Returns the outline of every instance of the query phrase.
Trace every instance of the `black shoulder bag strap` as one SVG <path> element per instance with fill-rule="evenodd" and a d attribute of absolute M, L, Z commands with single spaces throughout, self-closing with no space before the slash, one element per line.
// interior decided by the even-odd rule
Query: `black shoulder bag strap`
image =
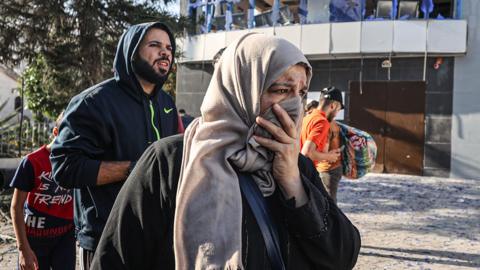
<path fill-rule="evenodd" d="M 274 223 L 273 223 L 267 207 L 266 202 L 260 190 L 251 175 L 237 172 L 239 180 L 241 191 L 248 203 L 252 211 L 263 236 L 269 259 L 273 270 L 285 270 L 285 265 L 281 253 L 278 233 Z"/>

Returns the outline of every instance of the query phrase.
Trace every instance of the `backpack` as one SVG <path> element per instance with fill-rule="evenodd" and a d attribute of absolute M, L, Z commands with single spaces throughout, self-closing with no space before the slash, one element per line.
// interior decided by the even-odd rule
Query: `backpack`
<path fill-rule="evenodd" d="M 372 136 L 366 132 L 339 122 L 336 122 L 340 128 L 340 138 L 341 142 L 344 147 L 341 154 L 342 156 L 343 174 L 346 178 L 355 179 L 361 178 L 372 170 L 375 164 L 377 153 L 377 146 Z"/>

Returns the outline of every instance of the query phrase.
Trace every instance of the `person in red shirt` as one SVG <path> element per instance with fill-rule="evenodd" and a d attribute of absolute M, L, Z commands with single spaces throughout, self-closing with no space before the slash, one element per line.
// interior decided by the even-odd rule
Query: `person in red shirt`
<path fill-rule="evenodd" d="M 336 201 L 336 193 L 338 188 L 338 184 L 342 175 L 342 169 L 340 159 L 340 146 L 338 132 L 338 128 L 334 122 L 334 119 L 338 112 L 344 108 L 342 95 L 340 90 L 334 87 L 329 87 L 322 90 L 322 94 L 317 108 L 312 110 L 311 113 L 304 117 L 302 124 L 301 139 L 301 153 L 311 159 L 319 172 L 323 183 L 330 196 Z"/>
<path fill-rule="evenodd" d="M 21 162 L 12 180 L 10 185 L 14 190 L 11 206 L 12 221 L 15 232 L 19 254 L 19 269 L 53 269 L 66 270 L 75 269 L 75 245 L 73 215 L 73 197 L 71 191 L 60 187 L 51 178 L 51 164 L 49 158 L 52 142 L 27 155 Z M 58 127 L 62 117 L 62 113 L 58 118 L 52 133 L 55 138 L 58 133 Z"/>

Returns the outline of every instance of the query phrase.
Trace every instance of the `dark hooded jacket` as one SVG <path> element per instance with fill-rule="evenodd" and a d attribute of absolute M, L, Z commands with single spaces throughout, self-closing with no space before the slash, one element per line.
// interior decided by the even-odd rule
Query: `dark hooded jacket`
<path fill-rule="evenodd" d="M 175 51 L 174 37 L 165 25 L 158 23 L 148 23 L 132 26 L 124 33 L 119 42 L 114 63 L 115 77 L 98 84 L 73 97 L 66 110 L 60 128 L 60 132 L 53 145 L 51 153 L 52 171 L 54 179 L 61 186 L 67 188 L 74 188 L 74 210 L 77 236 L 80 246 L 88 250 L 95 250 L 97 244 L 113 204 L 124 181 L 100 186 L 96 186 L 98 172 L 101 161 L 134 161 L 138 160 L 146 148 L 161 137 L 165 137 L 177 134 L 180 128 L 177 110 L 171 97 L 161 89 L 162 85 L 157 85 L 151 95 L 146 95 L 143 91 L 133 72 L 131 61 L 141 41 L 149 29 L 153 27 L 162 29 L 168 33 L 173 49 L 173 55 Z"/>

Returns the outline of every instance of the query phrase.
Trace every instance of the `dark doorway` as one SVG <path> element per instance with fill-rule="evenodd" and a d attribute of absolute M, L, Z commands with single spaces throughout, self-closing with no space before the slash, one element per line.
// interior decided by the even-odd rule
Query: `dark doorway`
<path fill-rule="evenodd" d="M 419 81 L 372 81 L 362 82 L 362 90 L 358 81 L 350 81 L 349 86 L 350 91 L 349 102 L 349 122 L 351 126 L 367 131 L 374 137 L 378 150 L 375 172 L 395 173 L 419 175 L 423 174 L 424 141 L 425 125 L 425 99 L 426 83 Z"/>

